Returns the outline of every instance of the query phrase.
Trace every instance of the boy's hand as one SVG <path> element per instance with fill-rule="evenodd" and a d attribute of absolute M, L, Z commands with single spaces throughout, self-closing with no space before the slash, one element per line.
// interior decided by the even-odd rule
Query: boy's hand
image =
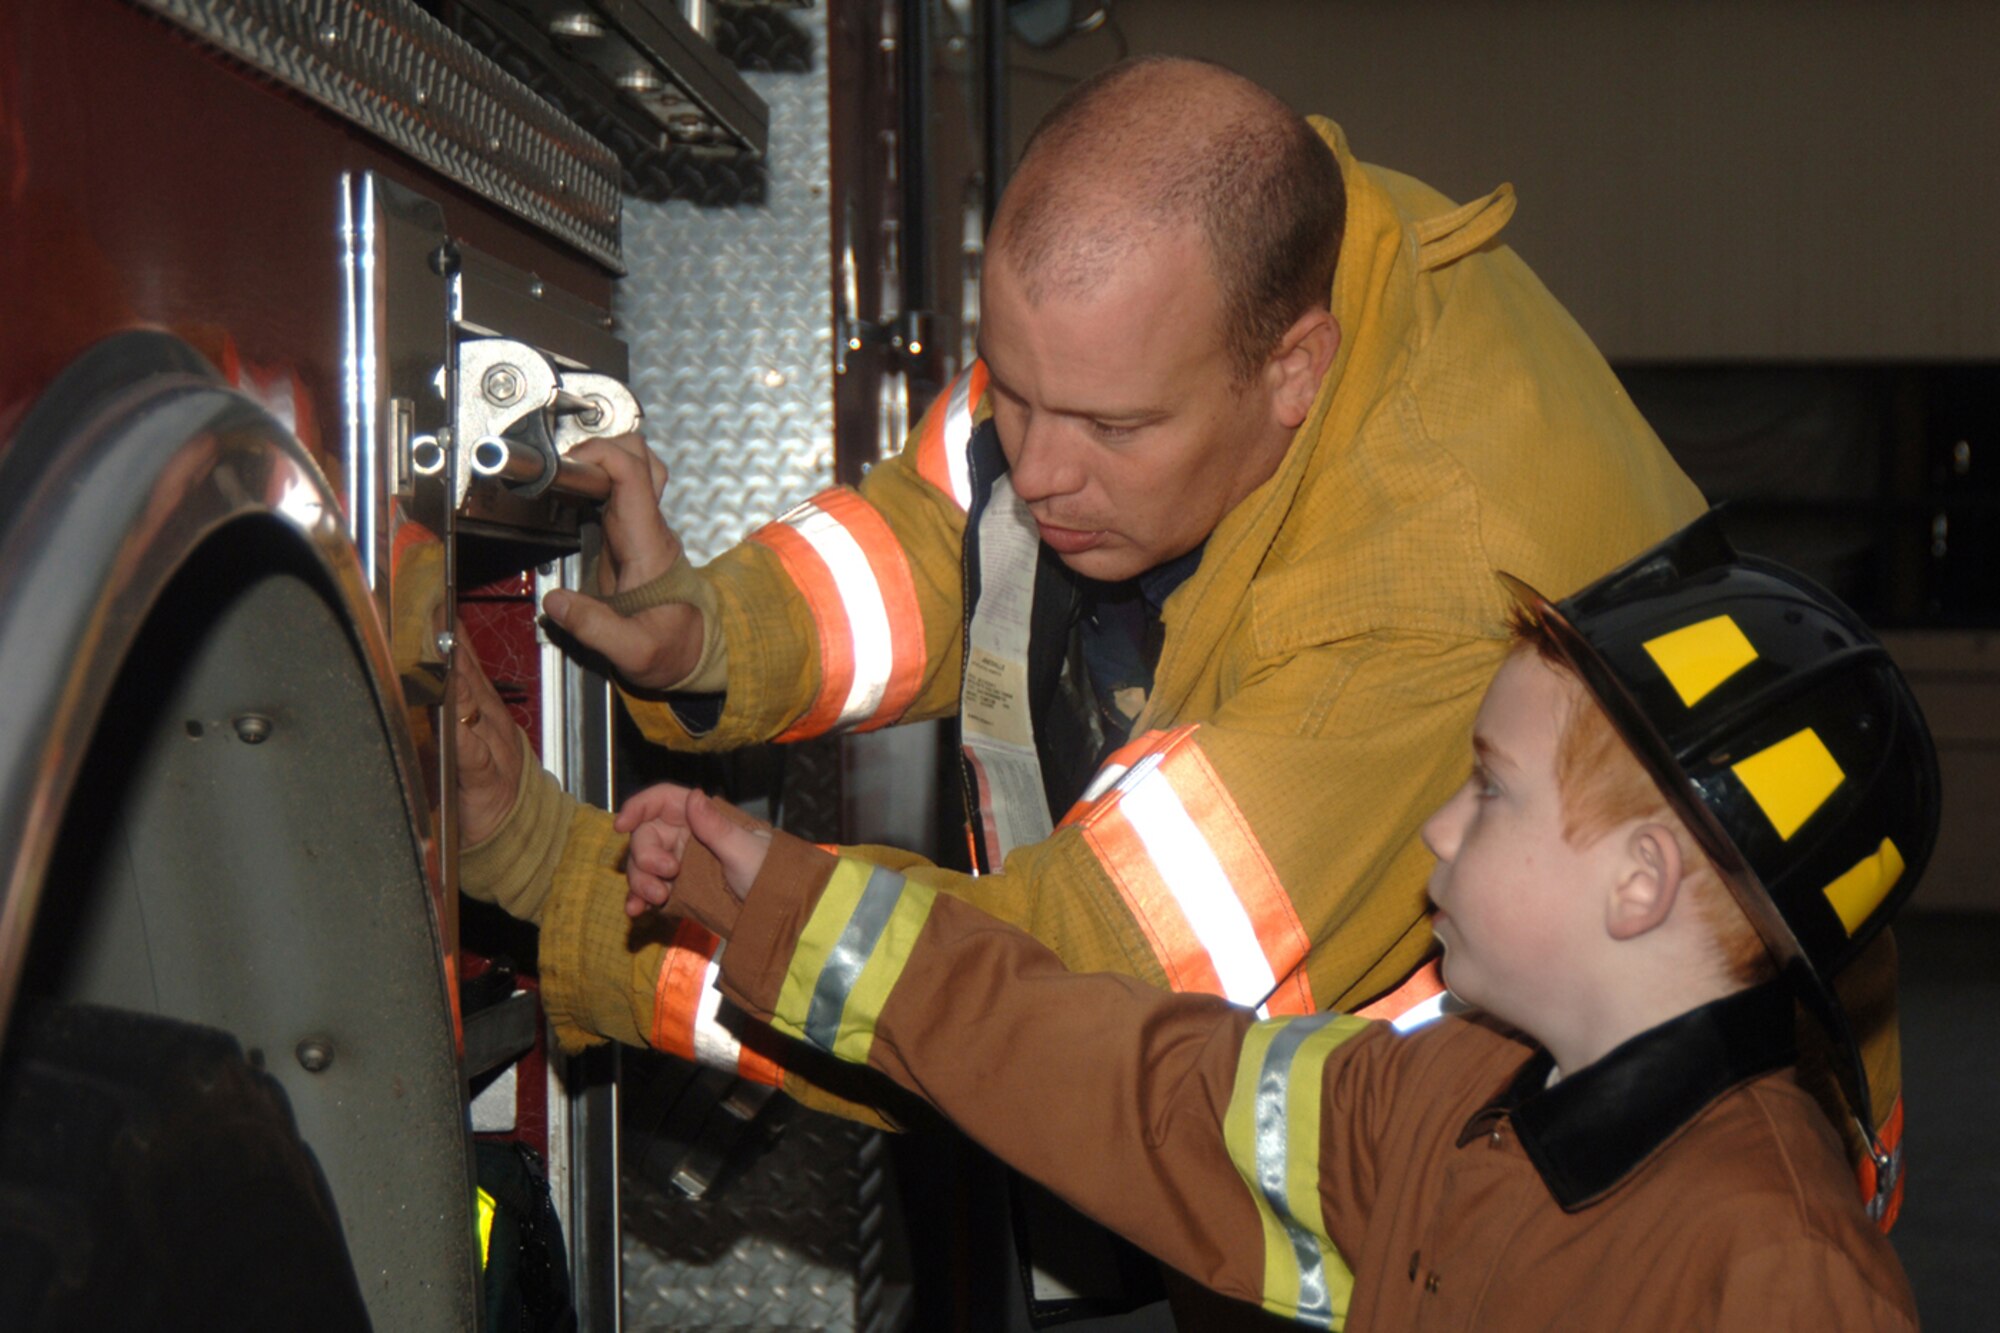
<path fill-rule="evenodd" d="M 693 842 L 702 845 L 719 863 L 726 888 L 740 901 L 753 884 L 769 849 L 771 829 L 741 812 L 698 791 L 671 784 L 661 784 L 636 794 L 622 807 L 613 824 L 617 830 L 632 835 L 627 857 L 628 897 L 624 908 L 631 918 L 667 905 L 673 896 Z M 698 903 L 681 903 L 699 917 L 706 917 Z"/>

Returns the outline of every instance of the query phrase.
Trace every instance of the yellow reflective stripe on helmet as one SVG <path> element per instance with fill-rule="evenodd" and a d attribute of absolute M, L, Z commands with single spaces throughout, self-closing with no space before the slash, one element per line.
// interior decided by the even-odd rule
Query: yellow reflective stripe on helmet
<path fill-rule="evenodd" d="M 1319 1196 L 1323 1071 L 1330 1052 L 1371 1026 L 1367 1020 L 1331 1012 L 1257 1023 L 1247 1031 L 1224 1124 L 1225 1150 L 1249 1189 L 1262 1227 L 1265 1254 L 1262 1308 L 1314 1327 L 1342 1329 L 1353 1290 L 1353 1272 L 1328 1237 Z"/>
<path fill-rule="evenodd" d="M 840 858 L 798 941 L 773 1014 L 772 1025 L 852 1063 L 866 1063 L 877 1021 L 906 964 L 935 900 L 935 891 L 888 870 L 855 859 Z"/>
<path fill-rule="evenodd" d="M 1869 917 L 1904 874 L 1905 863 L 1893 841 L 1885 837 L 1876 852 L 1867 856 L 1827 886 L 1823 892 L 1839 916 L 1848 935 L 1852 936 Z"/>
<path fill-rule="evenodd" d="M 1690 708 L 1747 665 L 1757 660 L 1758 653 L 1733 618 L 1725 614 L 1692 624 L 1647 641 L 1643 647 L 1685 703 Z"/>
<path fill-rule="evenodd" d="M 1844 772 L 1813 729 L 1809 727 L 1732 766 L 1732 770 L 1768 817 L 1781 838 L 1788 840 L 1843 782 Z"/>
<path fill-rule="evenodd" d="M 496 1200 L 483 1188 L 476 1188 L 477 1231 L 482 1272 L 488 1264 L 491 1236 L 497 1209 Z"/>

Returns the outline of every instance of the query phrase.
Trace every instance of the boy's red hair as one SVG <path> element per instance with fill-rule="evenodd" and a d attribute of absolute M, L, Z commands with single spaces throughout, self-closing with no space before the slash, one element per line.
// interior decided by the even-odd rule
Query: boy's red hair
<path fill-rule="evenodd" d="M 1556 670 L 1569 685 L 1570 704 L 1559 737 L 1556 761 L 1558 784 L 1563 795 L 1565 839 L 1575 847 L 1636 819 L 1659 823 L 1672 830 L 1680 846 L 1684 870 L 1683 885 L 1715 939 L 1727 975 L 1740 986 L 1754 985 L 1775 975 L 1775 964 L 1747 916 L 1677 814 L 1584 685 L 1544 624 L 1526 610 L 1517 609 L 1510 624 L 1517 651 L 1531 651 Z"/>

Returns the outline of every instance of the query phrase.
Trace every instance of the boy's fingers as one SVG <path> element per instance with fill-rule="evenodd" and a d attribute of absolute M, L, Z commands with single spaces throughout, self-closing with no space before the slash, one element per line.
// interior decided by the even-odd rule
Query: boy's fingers
<path fill-rule="evenodd" d="M 671 895 L 667 884 L 642 872 L 628 872 L 628 892 L 625 909 L 628 916 L 635 917 L 645 912 L 663 907 Z"/>
<path fill-rule="evenodd" d="M 722 866 L 726 883 L 739 898 L 746 894 L 753 883 L 769 848 L 769 830 L 757 831 L 737 821 L 745 818 L 738 813 L 730 811 L 701 792 L 690 794 L 687 809 L 689 831 L 713 852 Z"/>
<path fill-rule="evenodd" d="M 671 783 L 662 783 L 644 789 L 628 798 L 621 807 L 614 820 L 614 827 L 618 832 L 631 833 L 650 821 L 662 820 L 684 827 L 688 789 Z"/>

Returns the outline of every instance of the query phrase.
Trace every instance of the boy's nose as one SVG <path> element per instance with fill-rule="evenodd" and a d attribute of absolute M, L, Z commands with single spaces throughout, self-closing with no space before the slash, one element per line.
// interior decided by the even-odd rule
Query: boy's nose
<path fill-rule="evenodd" d="M 1464 810 L 1471 800 L 1471 783 L 1468 781 L 1428 818 L 1420 830 L 1420 837 L 1425 845 L 1439 861 L 1448 862 L 1454 858 L 1464 825 Z"/>

